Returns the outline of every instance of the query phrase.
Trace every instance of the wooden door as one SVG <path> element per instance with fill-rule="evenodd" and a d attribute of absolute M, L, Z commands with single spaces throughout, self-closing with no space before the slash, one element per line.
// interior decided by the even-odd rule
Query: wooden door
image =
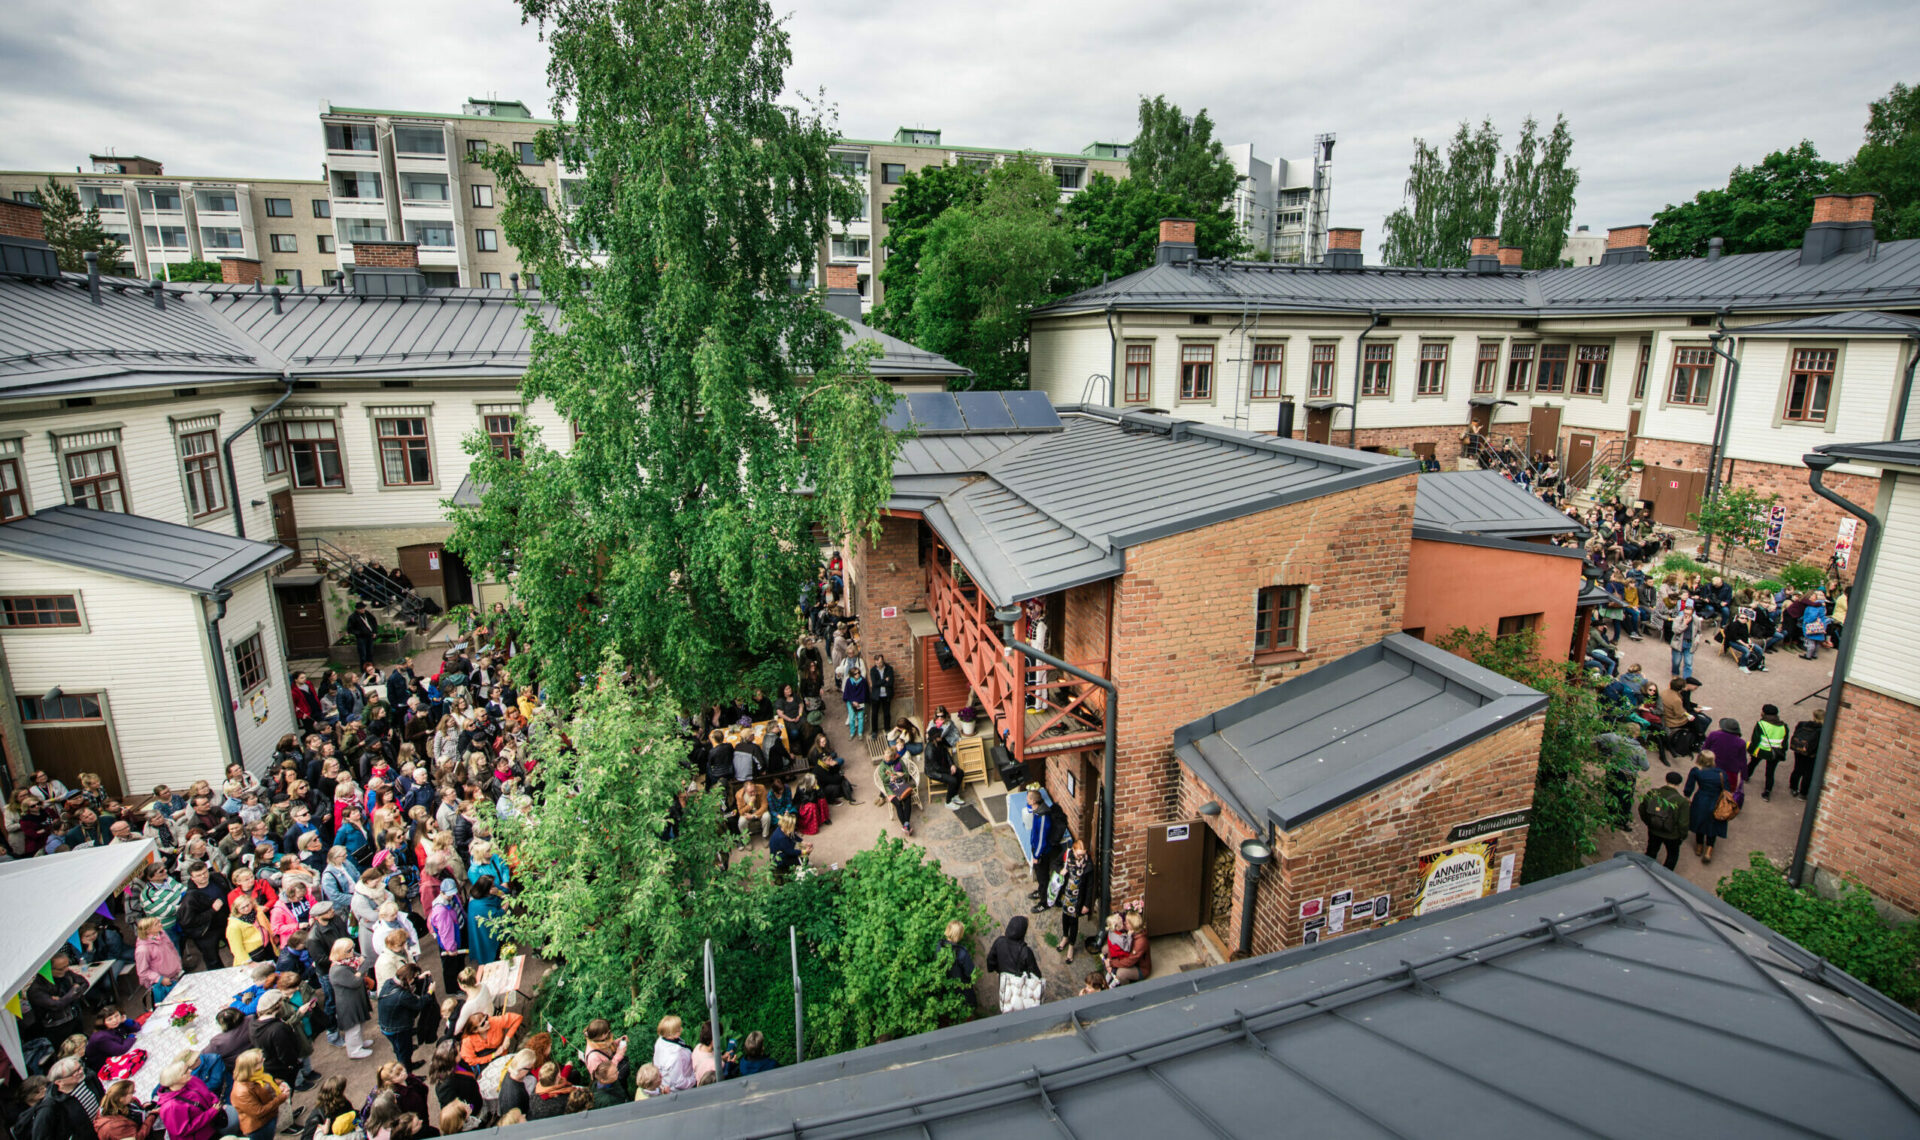
<path fill-rule="evenodd" d="M 1415 442 L 1411 446 L 1415 456 L 1424 459 L 1436 459 L 1436 444 L 1431 442 Z"/>
<path fill-rule="evenodd" d="M 1146 830 L 1147 875 L 1144 896 L 1144 917 L 1148 936 L 1196 930 L 1202 923 L 1206 896 L 1204 824 L 1200 821 L 1181 822 L 1149 825 Z"/>
<path fill-rule="evenodd" d="M 443 549 L 440 555 L 443 567 L 443 580 L 447 607 L 472 604 L 474 597 L 472 578 L 463 561 L 456 552 Z"/>
<path fill-rule="evenodd" d="M 1332 423 L 1335 408 L 1330 407 L 1310 407 L 1308 410 L 1305 437 L 1307 441 L 1323 444 L 1330 444 Z"/>
<path fill-rule="evenodd" d="M 23 720 L 22 729 L 33 767 L 47 772 L 69 788 L 80 787 L 78 775 L 83 772 L 98 774 L 111 797 L 124 798 L 127 790 L 115 756 L 110 727 L 105 719 L 104 706 L 97 693 L 68 693 L 63 696 L 61 715 L 70 718 Z"/>
<path fill-rule="evenodd" d="M 1698 510 L 1704 490 L 1706 473 L 1672 468 L 1650 466 L 1643 471 L 1641 496 L 1651 501 L 1654 521 L 1659 524 L 1685 528 L 1691 526 L 1688 515 Z"/>
<path fill-rule="evenodd" d="M 1637 436 L 1642 414 L 1640 409 L 1630 409 L 1623 445 L 1622 459 L 1623 463 L 1630 460 L 1634 457 L 1637 441 Z"/>
<path fill-rule="evenodd" d="M 1470 426 L 1473 431 L 1484 436 L 1490 434 L 1493 409 L 1493 405 L 1475 405 L 1470 408 Z"/>
<path fill-rule="evenodd" d="M 269 501 L 274 527 L 275 540 L 296 552 L 295 562 L 299 560 L 300 547 L 297 520 L 295 515 L 293 497 L 290 490 L 280 490 L 271 495 Z"/>
<path fill-rule="evenodd" d="M 1530 453 L 1557 453 L 1561 414 L 1561 409 L 1554 407 L 1534 407 L 1531 411 L 1530 434 L 1528 448 Z"/>
<path fill-rule="evenodd" d="M 276 583 L 275 592 L 279 604 L 286 641 L 286 654 L 290 658 L 326 656 L 330 642 L 320 584 L 294 585 Z"/>
<path fill-rule="evenodd" d="M 944 705 L 952 714 L 968 703 L 969 685 L 963 670 L 957 666 L 943 670 L 934 648 L 938 638 L 933 636 L 918 637 L 918 668 L 917 705 L 922 725 L 930 721 L 936 709 Z"/>
<path fill-rule="evenodd" d="M 1564 469 L 1569 479 L 1582 486 L 1590 483 L 1595 446 L 1595 437 L 1590 434 L 1572 434 L 1569 438 L 1569 451 L 1566 464 Z"/>
<path fill-rule="evenodd" d="M 444 549 L 438 542 L 400 547 L 397 551 L 399 569 L 408 577 L 416 590 L 427 588 L 440 588 L 443 584 Z"/>

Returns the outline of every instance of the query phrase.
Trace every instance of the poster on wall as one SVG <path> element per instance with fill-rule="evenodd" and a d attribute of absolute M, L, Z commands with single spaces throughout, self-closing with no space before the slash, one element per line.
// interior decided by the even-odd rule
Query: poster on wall
<path fill-rule="evenodd" d="M 1840 520 L 1834 550 L 1834 556 L 1837 566 L 1844 568 L 1849 566 L 1858 520 L 1852 517 Z"/>
<path fill-rule="evenodd" d="M 1764 547 L 1766 554 L 1777 554 L 1784 531 L 1786 512 L 1784 505 L 1775 504 L 1772 508 L 1767 521 L 1766 535 Z"/>
<path fill-rule="evenodd" d="M 1419 882 L 1410 913 L 1420 915 L 1483 897 L 1491 891 L 1493 871 L 1497 863 L 1499 835 L 1491 835 L 1475 840 L 1458 843 L 1421 854 L 1419 861 Z"/>

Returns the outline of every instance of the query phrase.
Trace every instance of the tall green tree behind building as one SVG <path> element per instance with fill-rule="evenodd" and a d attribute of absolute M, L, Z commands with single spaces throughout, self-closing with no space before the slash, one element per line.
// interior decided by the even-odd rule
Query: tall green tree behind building
<path fill-rule="evenodd" d="M 1799 247 L 1812 217 L 1814 196 L 1831 190 L 1841 167 L 1821 158 L 1812 141 L 1804 140 L 1790 149 L 1774 152 L 1755 165 L 1734 167 L 1726 187 L 1702 190 L 1691 201 L 1669 206 L 1654 214 L 1649 237 L 1649 254 L 1656 259 L 1704 257 L 1712 237 L 1723 238 L 1725 253 L 1738 254 Z"/>
<path fill-rule="evenodd" d="M 1882 240 L 1920 239 L 1920 87 L 1897 82 L 1885 97 L 1870 104 L 1863 145 L 1837 179 L 1840 188 L 1855 192 L 1875 192 L 1883 195 L 1875 214 L 1877 236 Z"/>
<path fill-rule="evenodd" d="M 986 176 L 965 163 L 954 163 L 907 172 L 886 206 L 886 259 L 881 269 L 882 299 L 869 314 L 870 324 L 900 338 L 912 340 L 912 315 L 927 235 L 947 209 L 976 202 L 986 185 Z"/>
<path fill-rule="evenodd" d="M 1404 205 L 1386 218 L 1382 257 L 1386 264 L 1402 266 L 1457 267 L 1466 265 L 1472 236 L 1497 236 L 1503 243 L 1522 247 L 1524 268 L 1558 266 L 1572 214 L 1579 174 L 1571 164 L 1572 140 L 1570 128 L 1562 115 L 1543 138 L 1533 117 L 1524 121 L 1513 151 L 1503 158 L 1500 134 L 1489 118 L 1476 127 L 1462 120 L 1445 153 L 1418 137 L 1404 190 Z"/>
<path fill-rule="evenodd" d="M 101 272 L 110 274 L 116 271 L 125 253 L 125 247 L 103 228 L 97 206 L 83 208 L 76 189 L 50 179 L 36 193 L 42 207 L 45 238 L 54 250 L 59 266 L 64 272 L 86 272 L 85 253 L 96 251 Z"/>
<path fill-rule="evenodd" d="M 814 524 L 833 534 L 867 531 L 890 490 L 893 442 L 881 422 L 892 395 L 841 347 L 845 324 L 789 285 L 792 268 L 812 262 L 833 218 L 853 216 L 859 199 L 828 153 L 836 134 L 818 112 L 779 104 L 790 56 L 788 35 L 765 0 L 521 0 L 524 16 L 542 25 L 558 124 L 536 136 L 537 153 L 583 172 L 569 213 L 544 208 L 513 152 L 501 147 L 478 157 L 506 189 L 502 224 L 553 309 L 527 314 L 534 337 L 522 397 L 549 401 L 578 434 L 564 453 L 524 426 L 514 456 L 500 455 L 478 434 L 468 440 L 481 505 L 454 509 L 453 548 L 488 575 L 510 580 L 525 612 L 518 629 L 551 699 L 564 703 L 609 652 L 689 705 L 738 692 L 759 665 L 785 660 L 798 630 L 799 587 L 817 570 Z"/>

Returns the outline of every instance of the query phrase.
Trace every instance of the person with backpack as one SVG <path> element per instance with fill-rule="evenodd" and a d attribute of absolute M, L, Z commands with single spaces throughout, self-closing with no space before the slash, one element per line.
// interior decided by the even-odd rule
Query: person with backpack
<path fill-rule="evenodd" d="M 1648 829 L 1648 841 L 1644 853 L 1650 858 L 1658 858 L 1663 847 L 1666 853 L 1662 863 L 1669 871 L 1676 868 L 1681 842 L 1690 828 L 1691 806 L 1678 787 L 1684 782 L 1680 772 L 1667 772 L 1665 784 L 1648 791 L 1640 802 L 1638 810 L 1641 819 Z"/>
<path fill-rule="evenodd" d="M 1788 783 L 1790 795 L 1805 799 L 1809 793 L 1811 777 L 1825 715 L 1825 708 L 1817 708 L 1812 711 L 1810 719 L 1795 724 L 1790 740 L 1790 748 L 1794 757 L 1794 765 L 1790 771 Z"/>
<path fill-rule="evenodd" d="M 1800 616 L 1800 630 L 1805 650 L 1804 657 L 1809 660 L 1817 658 L 1819 650 L 1827 639 L 1828 609 L 1824 592 L 1815 590 L 1809 599 Z"/>
<path fill-rule="evenodd" d="M 1748 743 L 1749 760 L 1745 775 L 1750 779 L 1761 762 L 1765 764 L 1765 781 L 1762 798 L 1769 801 L 1775 780 L 1775 770 L 1786 754 L 1789 734 L 1788 727 L 1780 717 L 1777 706 L 1771 703 L 1763 705 L 1761 717 L 1756 723 Z"/>

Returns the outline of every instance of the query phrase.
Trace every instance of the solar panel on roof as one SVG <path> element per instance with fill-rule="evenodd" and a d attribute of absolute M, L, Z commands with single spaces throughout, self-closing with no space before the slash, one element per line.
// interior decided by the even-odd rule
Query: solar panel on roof
<path fill-rule="evenodd" d="M 952 395 L 947 393 L 909 393 L 906 398 L 913 420 L 922 432 L 952 431 L 957 432 L 966 430 L 966 424 Z"/>
<path fill-rule="evenodd" d="M 969 430 L 978 431 L 1004 431 L 1014 429 L 1015 423 L 999 391 L 955 392 L 953 396 Z"/>
<path fill-rule="evenodd" d="M 897 432 L 905 431 L 911 426 L 912 420 L 910 405 L 904 397 L 896 400 L 887 412 L 883 420 L 883 424 L 887 429 Z"/>
<path fill-rule="evenodd" d="M 1041 428 L 1057 428 L 1062 425 L 1057 412 L 1045 392 L 1020 390 L 1001 393 L 1017 427 L 1030 429 Z"/>

